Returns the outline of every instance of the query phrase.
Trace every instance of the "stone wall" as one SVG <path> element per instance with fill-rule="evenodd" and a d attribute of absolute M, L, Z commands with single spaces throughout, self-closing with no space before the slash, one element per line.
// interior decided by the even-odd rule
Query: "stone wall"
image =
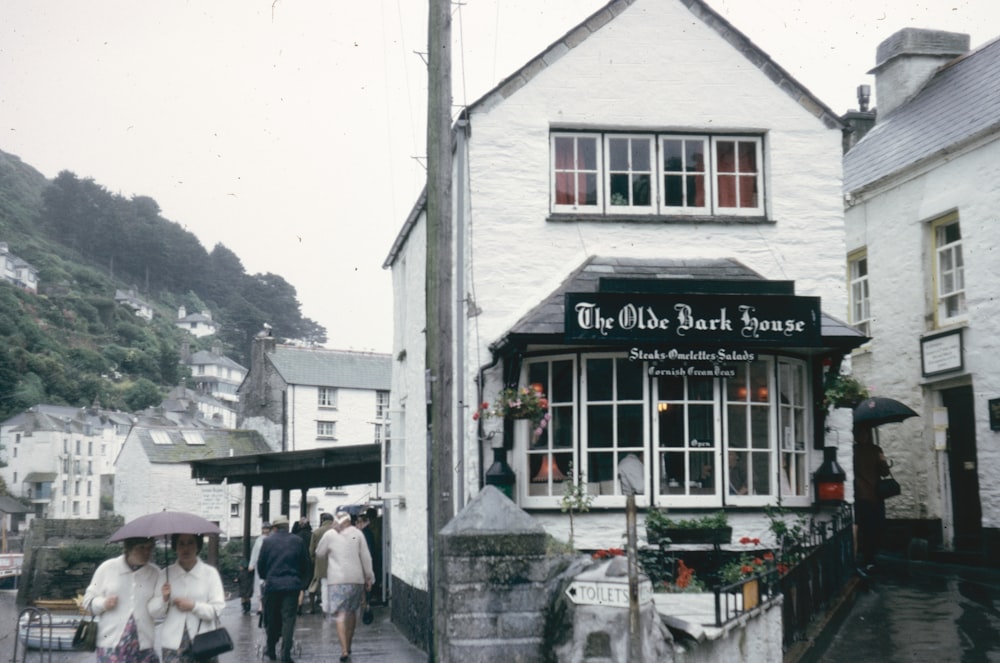
<path fill-rule="evenodd" d="M 121 552 L 121 544 L 108 544 L 108 537 L 124 523 L 121 518 L 97 520 L 34 519 L 24 541 L 24 558 L 17 599 L 19 603 L 29 603 L 37 599 L 71 599 L 84 592 L 98 565 L 106 559 Z"/>

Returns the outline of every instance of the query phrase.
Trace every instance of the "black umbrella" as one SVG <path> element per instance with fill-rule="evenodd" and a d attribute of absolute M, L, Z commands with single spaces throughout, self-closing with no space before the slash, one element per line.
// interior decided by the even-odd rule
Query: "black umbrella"
<path fill-rule="evenodd" d="M 161 511 L 138 517 L 122 527 L 112 534 L 109 540 L 113 542 L 120 541 L 130 538 L 153 538 L 175 534 L 219 534 L 222 530 L 215 524 L 200 516 L 185 512 Z"/>
<path fill-rule="evenodd" d="M 920 416 L 913 409 L 894 399 L 886 397 L 868 397 L 853 409 L 853 420 L 855 424 L 863 424 L 874 427 L 889 423 L 897 423 L 914 416 Z"/>
<path fill-rule="evenodd" d="M 191 534 L 195 535 L 218 534 L 223 532 L 217 525 L 200 516 L 185 512 L 165 511 L 147 514 L 139 517 L 126 524 L 111 535 L 109 541 L 123 541 L 130 538 L 148 538 L 167 537 L 174 534 Z"/>

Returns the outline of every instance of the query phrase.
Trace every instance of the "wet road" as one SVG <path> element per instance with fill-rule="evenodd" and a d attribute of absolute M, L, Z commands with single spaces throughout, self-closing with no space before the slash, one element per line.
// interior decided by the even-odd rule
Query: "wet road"
<path fill-rule="evenodd" d="M 824 654 L 818 660 L 824 663 L 908 662 L 961 663 L 1000 662 L 1000 570 L 901 561 L 887 564 L 857 593 L 854 606 Z"/>
<path fill-rule="evenodd" d="M 374 661 L 382 663 L 426 663 L 427 655 L 407 642 L 390 621 L 387 607 L 375 606 L 375 622 L 369 626 L 358 623 L 352 648 L 351 663 Z M 319 615 L 305 614 L 297 619 L 293 659 L 298 663 L 338 661 L 340 652 L 334 625 Z M 220 663 L 231 663 L 260 660 L 265 639 L 264 630 L 257 628 L 257 617 L 242 616 L 238 599 L 228 600 L 222 615 L 222 623 L 229 631 L 235 643 L 234 651 L 220 657 Z M 11 592 L 0 592 L 0 663 L 11 663 L 14 652 L 14 630 L 20 608 L 15 603 L 15 595 Z M 53 652 L 50 660 L 48 653 L 24 649 L 19 644 L 16 663 L 93 663 L 95 656 L 90 652 Z"/>

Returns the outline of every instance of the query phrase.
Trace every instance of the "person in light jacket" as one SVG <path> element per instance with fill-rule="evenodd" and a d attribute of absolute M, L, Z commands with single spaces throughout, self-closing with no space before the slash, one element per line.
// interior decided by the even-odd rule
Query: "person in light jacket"
<path fill-rule="evenodd" d="M 200 560 L 198 556 L 203 546 L 203 536 L 190 534 L 174 534 L 171 539 L 171 546 L 177 556 L 177 561 L 160 572 L 156 589 L 149 603 L 149 612 L 155 619 L 163 618 L 160 636 L 163 663 L 194 663 L 195 659 L 189 653 L 190 643 L 199 632 L 206 632 L 217 628 L 219 617 L 225 605 L 225 595 L 220 575 L 215 568 Z"/>
<path fill-rule="evenodd" d="M 370 590 L 374 580 L 371 556 L 364 536 L 361 531 L 351 525 L 351 516 L 345 512 L 338 512 L 334 518 L 334 526 L 320 540 L 316 549 L 316 556 L 326 555 L 327 562 L 328 609 L 336 626 L 342 651 L 340 662 L 349 660 L 358 611 L 361 607 L 366 592 Z"/>
<path fill-rule="evenodd" d="M 151 538 L 129 538 L 124 541 L 124 554 L 101 563 L 96 571 L 85 593 L 83 604 L 85 610 L 99 617 L 96 656 L 98 663 L 114 663 L 124 661 L 131 663 L 159 663 L 154 648 L 154 622 L 148 610 L 148 603 L 155 590 L 159 568 L 149 561 L 155 544 Z"/>

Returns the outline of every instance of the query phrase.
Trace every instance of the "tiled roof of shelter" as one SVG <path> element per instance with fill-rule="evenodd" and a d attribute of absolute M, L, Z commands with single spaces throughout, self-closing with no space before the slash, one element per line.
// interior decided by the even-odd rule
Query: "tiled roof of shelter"
<path fill-rule="evenodd" d="M 914 97 L 883 117 L 878 117 L 876 124 L 844 157 L 844 192 L 853 192 L 878 182 L 902 170 L 951 153 L 958 147 L 1000 131 L 1000 60 L 1000 37 L 965 55 L 959 57 L 940 68 Z"/>
<path fill-rule="evenodd" d="M 391 383 L 392 362 L 390 354 L 356 352 L 283 346 L 279 345 L 274 352 L 268 355 L 269 360 L 284 380 L 290 384 L 376 390 L 389 390 Z"/>

